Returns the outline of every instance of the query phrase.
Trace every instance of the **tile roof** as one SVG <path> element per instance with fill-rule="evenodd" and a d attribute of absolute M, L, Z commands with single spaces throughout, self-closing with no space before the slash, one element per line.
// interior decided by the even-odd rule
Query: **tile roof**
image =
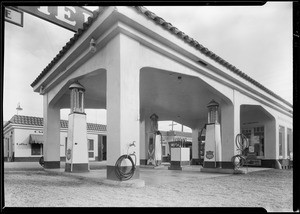
<path fill-rule="evenodd" d="M 158 16 L 154 13 L 150 11 L 146 8 L 142 6 L 133 6 L 138 12 L 144 15 L 155 22 L 160 25 L 171 33 L 174 34 L 192 46 L 205 55 L 228 69 L 239 76 L 266 92 L 289 106 L 292 107 L 294 106 L 288 102 L 255 80 L 253 79 L 231 64 L 199 43 L 194 39 L 188 36 L 188 35 L 181 31 L 170 23 L 167 22 L 162 18 Z M 56 56 L 40 74 L 34 81 L 31 85 L 33 87 L 37 84 L 39 80 L 41 80 L 43 76 L 47 74 L 49 70 L 53 67 L 80 37 L 91 25 L 96 19 L 100 13 L 105 10 L 106 7 L 100 7 L 93 12 L 93 18 L 89 17 L 87 22 L 83 24 L 83 28 L 78 30 L 66 45 L 62 49 Z"/>
<path fill-rule="evenodd" d="M 39 117 L 27 116 L 19 115 L 15 115 L 3 126 L 5 127 L 9 124 L 18 124 L 27 125 L 38 126 L 43 127 L 43 118 Z M 91 123 L 87 123 L 87 130 L 90 131 L 106 131 L 106 125 Z M 68 128 L 68 121 L 66 120 L 60 120 L 61 128 Z"/>
<path fill-rule="evenodd" d="M 70 41 L 66 43 L 66 44 L 59 52 L 54 58 L 39 75 L 33 82 L 31 85 L 33 87 L 37 84 L 39 80 L 43 78 L 49 71 L 64 55 L 74 44 L 88 28 L 96 19 L 98 16 L 103 10 L 100 10 L 100 6 L 97 10 L 93 11 L 93 19 L 92 17 L 88 17 L 88 21 L 84 23 L 82 28 L 78 29 L 78 30 L 70 40 Z M 104 7 L 101 9 L 105 9 Z"/>

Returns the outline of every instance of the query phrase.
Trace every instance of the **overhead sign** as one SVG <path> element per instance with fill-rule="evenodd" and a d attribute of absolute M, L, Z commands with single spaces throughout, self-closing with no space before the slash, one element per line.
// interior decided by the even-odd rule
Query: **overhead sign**
<path fill-rule="evenodd" d="M 17 8 L 32 15 L 36 16 L 52 23 L 60 26 L 70 30 L 76 32 L 78 29 L 83 27 L 83 23 L 87 21 L 88 17 L 92 17 L 93 14 L 92 11 L 86 9 L 82 7 L 74 6 L 17 6 Z"/>
<path fill-rule="evenodd" d="M 5 7 L 5 21 L 7 21 L 16 25 L 23 27 L 23 12 L 9 7 Z"/>

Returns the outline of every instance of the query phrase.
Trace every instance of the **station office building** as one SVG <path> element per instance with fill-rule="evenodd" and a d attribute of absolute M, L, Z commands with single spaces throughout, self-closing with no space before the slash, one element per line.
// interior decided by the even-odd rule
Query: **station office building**
<path fill-rule="evenodd" d="M 9 121 L 4 124 L 4 161 L 38 161 L 43 154 L 43 118 L 38 117 L 28 116 L 14 115 Z M 93 123 L 87 123 L 87 137 L 89 161 L 99 161 L 106 160 L 106 125 L 97 124 Z M 60 157 L 63 162 L 65 160 L 66 148 L 68 125 L 68 120 L 60 120 Z"/>

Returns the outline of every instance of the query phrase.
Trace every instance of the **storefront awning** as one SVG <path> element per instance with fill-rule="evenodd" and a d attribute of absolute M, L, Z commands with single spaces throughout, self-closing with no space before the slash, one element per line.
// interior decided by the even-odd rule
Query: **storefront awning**
<path fill-rule="evenodd" d="M 39 135 L 31 134 L 30 135 L 29 143 L 32 144 L 43 144 L 43 135 Z"/>

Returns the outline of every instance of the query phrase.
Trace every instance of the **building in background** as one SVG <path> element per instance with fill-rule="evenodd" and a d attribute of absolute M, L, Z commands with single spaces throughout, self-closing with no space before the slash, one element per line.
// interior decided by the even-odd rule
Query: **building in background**
<path fill-rule="evenodd" d="M 3 131 L 4 135 L 4 161 L 38 161 L 43 153 L 43 118 L 30 116 L 14 115 L 10 120 L 5 122 Z M 101 161 L 106 160 L 106 152 L 107 148 L 106 139 L 106 125 L 91 123 L 87 123 L 89 161 Z M 192 133 L 176 131 L 161 131 L 162 137 L 162 160 L 165 162 L 169 161 L 170 150 L 170 146 L 176 146 L 177 144 L 184 147 L 191 147 L 192 141 Z M 63 162 L 65 159 L 68 125 L 68 120 L 61 120 L 60 123 L 61 127 L 60 138 L 60 157 Z"/>
<path fill-rule="evenodd" d="M 165 162 L 169 162 L 170 157 L 171 153 L 171 147 L 189 147 L 190 149 L 190 159 L 192 159 L 192 134 L 191 132 L 171 131 L 160 131 L 160 132 L 162 136 L 162 161 Z"/>
<path fill-rule="evenodd" d="M 10 120 L 5 123 L 3 128 L 4 140 L 4 161 L 38 161 L 43 153 L 43 142 L 44 144 L 43 135 L 43 118 L 37 117 L 28 116 L 14 115 Z M 89 161 L 99 161 L 106 160 L 106 125 L 97 124 L 91 123 L 87 123 L 88 150 L 89 156 Z M 68 120 L 60 120 L 60 154 L 61 160 L 65 160 L 66 147 L 68 127 Z"/>

